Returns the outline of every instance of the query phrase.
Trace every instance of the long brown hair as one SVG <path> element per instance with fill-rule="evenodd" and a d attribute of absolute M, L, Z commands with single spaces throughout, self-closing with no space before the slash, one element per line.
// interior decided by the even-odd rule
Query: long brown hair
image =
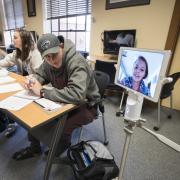
<path fill-rule="evenodd" d="M 27 31 L 23 29 L 16 29 L 15 32 L 18 32 L 21 38 L 22 44 L 22 51 L 18 48 L 16 48 L 16 58 L 20 58 L 23 61 L 25 61 L 29 55 L 30 51 L 34 49 L 35 45 L 34 46 L 34 41 L 33 41 L 31 32 Z"/>

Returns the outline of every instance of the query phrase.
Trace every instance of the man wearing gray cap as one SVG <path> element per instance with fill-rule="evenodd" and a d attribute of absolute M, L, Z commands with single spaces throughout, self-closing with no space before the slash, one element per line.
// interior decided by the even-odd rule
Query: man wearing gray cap
<path fill-rule="evenodd" d="M 36 95 L 58 102 L 65 103 L 72 103 L 80 106 L 76 109 L 69 113 L 67 119 L 64 129 L 63 135 L 61 139 L 57 150 L 56 155 L 59 155 L 63 152 L 70 146 L 71 142 L 71 136 L 74 129 L 81 126 L 92 122 L 97 114 L 96 104 L 99 102 L 100 98 L 99 90 L 96 83 L 94 78 L 93 73 L 86 61 L 80 54 L 76 52 L 75 45 L 69 40 L 64 40 L 64 43 L 60 42 L 56 36 L 52 34 L 44 34 L 39 40 L 37 44 L 39 50 L 44 60 L 43 64 L 37 69 L 36 73 L 33 77 L 29 77 L 32 83 L 26 83 L 25 86 L 27 89 L 31 89 Z M 13 158 L 17 160 L 25 159 L 33 157 L 41 152 L 40 142 L 31 135 L 29 133 L 30 146 L 15 153 Z M 42 86 L 49 83 L 53 84 L 51 88 Z"/>

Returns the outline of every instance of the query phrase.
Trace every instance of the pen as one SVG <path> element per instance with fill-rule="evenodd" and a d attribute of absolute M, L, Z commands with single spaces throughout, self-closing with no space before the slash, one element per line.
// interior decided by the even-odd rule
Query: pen
<path fill-rule="evenodd" d="M 46 107 L 38 102 L 39 101 L 34 100 L 36 101 L 32 101 L 34 102 L 45 110 L 50 111 L 52 111 L 50 108 Z"/>
<path fill-rule="evenodd" d="M 32 80 L 29 80 L 28 84 L 31 85 L 32 84 Z"/>
<path fill-rule="evenodd" d="M 30 86 L 35 82 L 31 79 L 30 78 L 28 82 L 29 86 Z"/>

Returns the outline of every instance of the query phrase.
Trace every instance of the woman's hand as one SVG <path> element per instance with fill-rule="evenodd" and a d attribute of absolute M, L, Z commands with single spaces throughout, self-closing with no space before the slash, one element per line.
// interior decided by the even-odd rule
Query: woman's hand
<path fill-rule="evenodd" d="M 25 81 L 24 84 L 25 89 L 28 89 L 33 91 L 36 95 L 40 96 L 40 91 L 43 87 L 42 86 L 39 82 L 40 81 L 38 81 L 33 77 L 30 75 L 31 76 L 27 76 Z"/>

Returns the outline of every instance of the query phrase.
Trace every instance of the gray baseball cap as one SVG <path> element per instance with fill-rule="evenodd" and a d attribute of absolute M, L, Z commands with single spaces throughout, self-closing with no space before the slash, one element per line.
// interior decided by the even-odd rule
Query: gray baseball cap
<path fill-rule="evenodd" d="M 59 51 L 59 45 L 60 43 L 57 37 L 53 34 L 45 34 L 38 40 L 37 45 L 37 47 L 41 54 L 42 58 L 48 54 L 53 53 L 58 53 Z"/>

